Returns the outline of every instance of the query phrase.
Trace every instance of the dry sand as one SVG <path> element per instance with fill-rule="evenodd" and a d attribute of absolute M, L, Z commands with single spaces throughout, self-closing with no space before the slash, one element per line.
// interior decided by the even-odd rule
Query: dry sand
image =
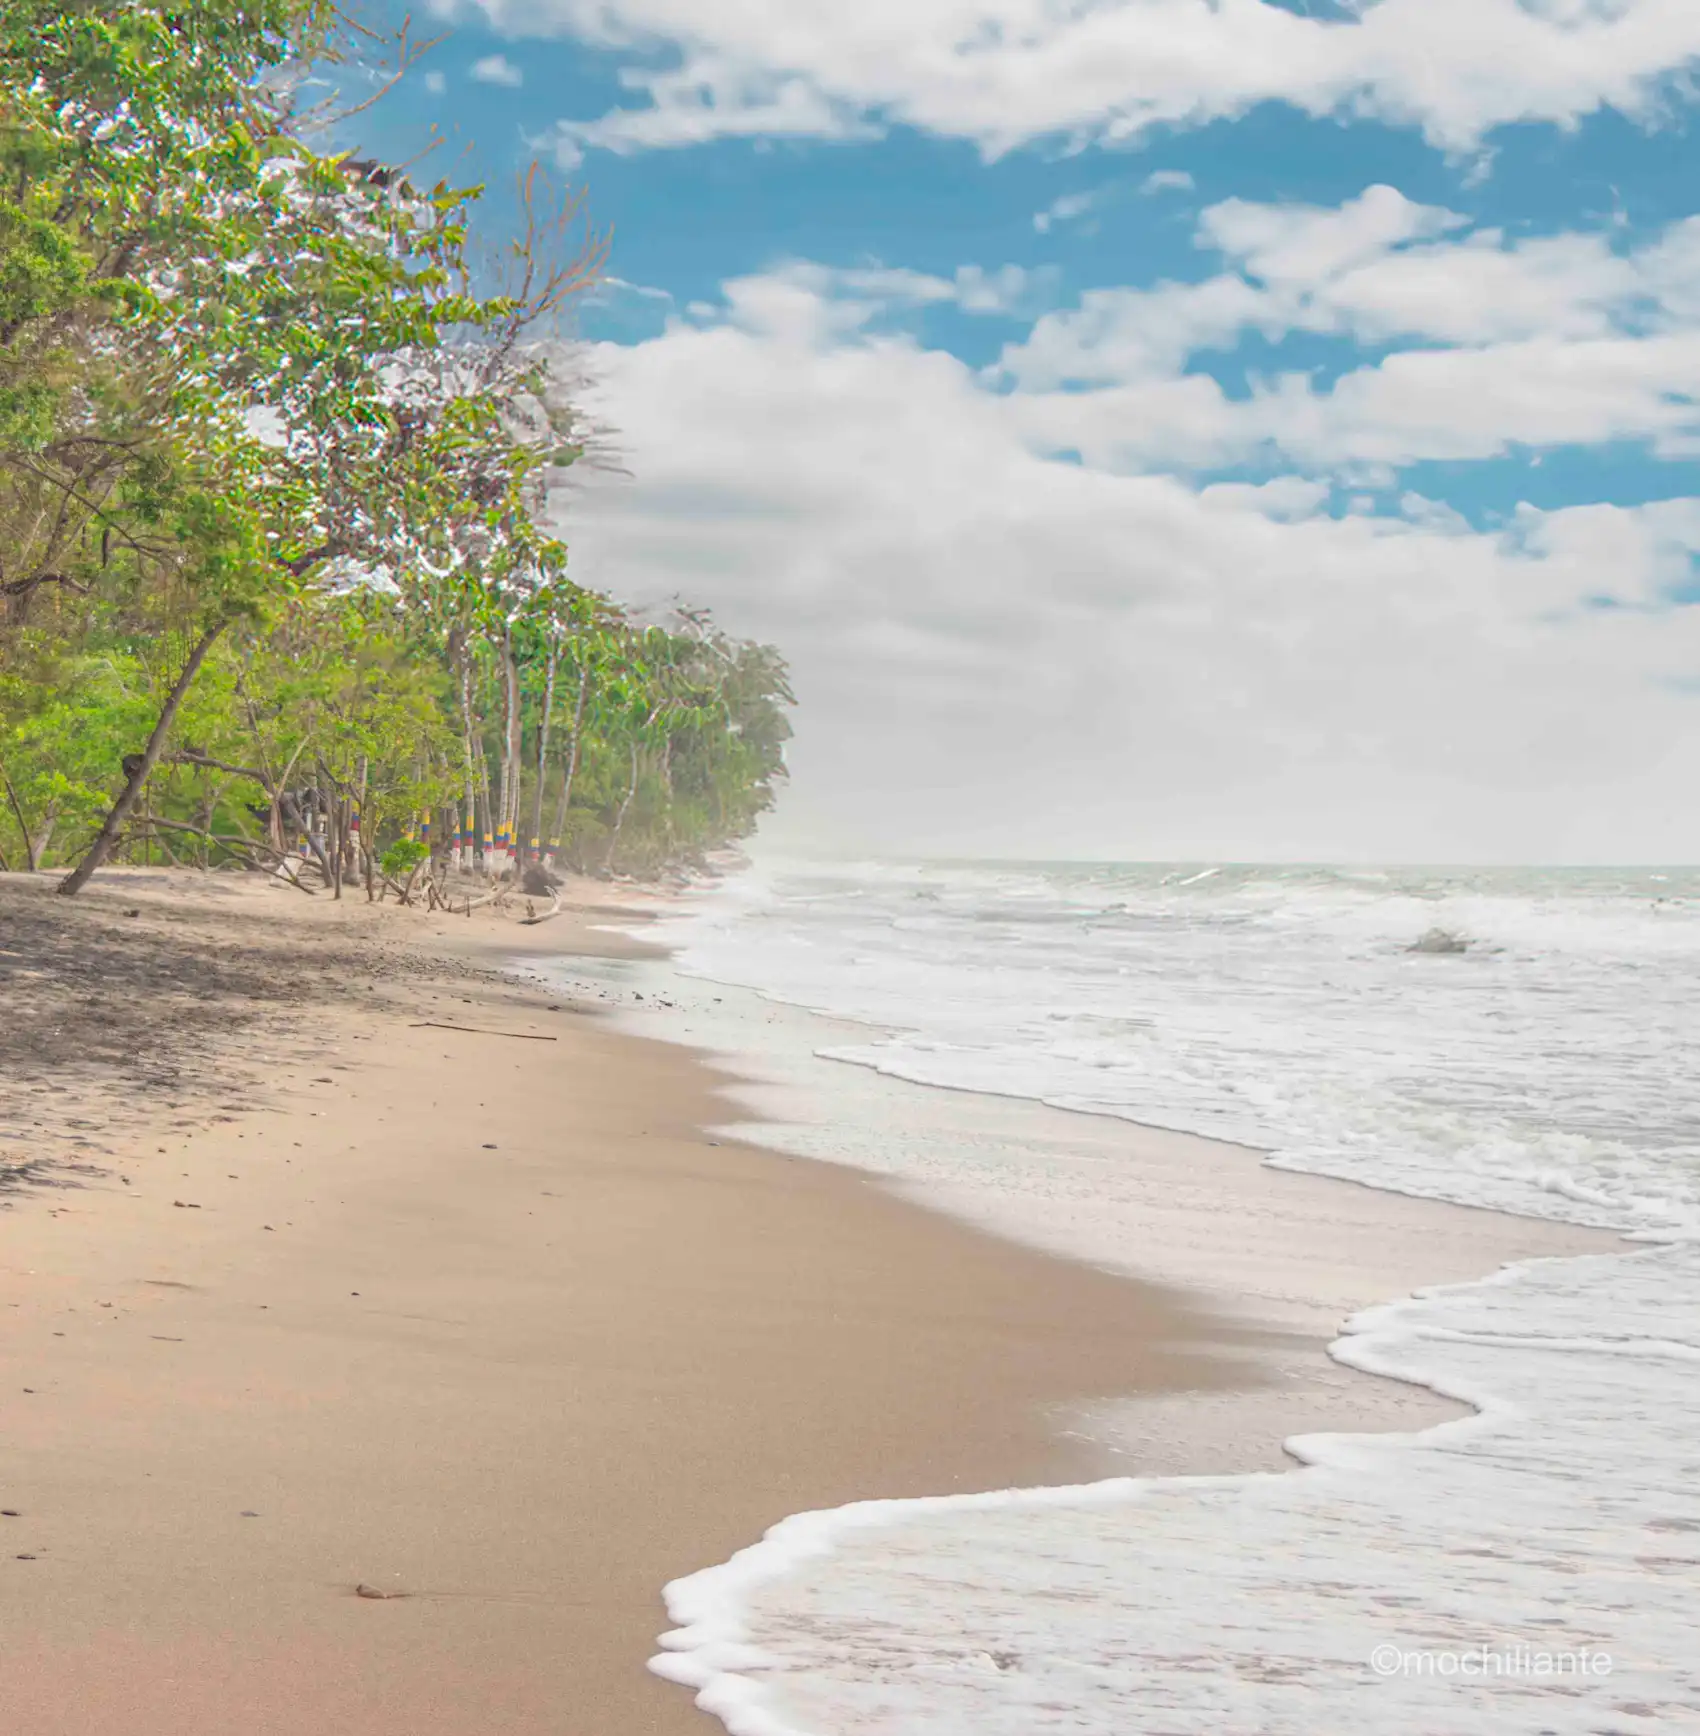
<path fill-rule="evenodd" d="M 690 1051 L 634 1039 L 493 969 L 504 954 L 607 945 L 580 917 L 522 930 L 497 911 L 452 921 L 223 877 L 107 875 L 70 909 L 42 884 L 0 879 L 0 1199 L 0 1509 L 0 1730 L 42 1736 L 617 1736 L 719 1728 L 643 1667 L 663 1626 L 662 1583 L 729 1555 L 786 1513 L 863 1498 L 1073 1479 L 1097 1468 L 1047 1426 L 1059 1407 L 1145 1393 L 1203 1469 L 1268 1461 L 1282 1433 L 1384 1414 L 1387 1384 L 1344 1378 L 1296 1422 L 1279 1367 L 1297 1354 L 1291 1323 L 1230 1318 L 1231 1285 L 1213 1297 L 1115 1278 L 1000 1242 L 894 1197 L 855 1173 L 704 1137 L 699 1128 L 735 1117 Z M 1421 1221 L 1381 1195 L 1348 1216 L 1367 1302 Z M 1500 1227 L 1476 1239 L 1485 1262 L 1585 1244 L 1570 1232 L 1459 1213 Z M 1233 1243 L 1218 1199 L 1213 1234 Z M 1321 1332 L 1302 1351 L 1323 1367 Z"/>

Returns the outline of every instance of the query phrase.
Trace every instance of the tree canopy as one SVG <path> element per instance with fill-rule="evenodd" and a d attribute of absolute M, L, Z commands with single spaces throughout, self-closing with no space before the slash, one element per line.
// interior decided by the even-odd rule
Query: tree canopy
<path fill-rule="evenodd" d="M 490 288 L 468 259 L 480 188 L 416 185 L 414 175 L 313 146 L 320 133 L 296 105 L 307 74 L 374 47 L 323 0 L 0 0 L 0 864 L 33 868 L 74 861 L 68 892 L 111 856 L 271 867 L 335 887 L 354 871 L 371 887 L 423 865 L 503 872 L 543 855 L 585 868 L 653 873 L 749 831 L 782 777 L 789 687 L 775 651 L 730 639 L 697 611 L 642 622 L 576 583 L 551 512 L 551 484 L 587 450 L 558 319 L 600 276 L 607 240 L 581 222 L 579 201 L 528 173 L 506 282 Z"/>

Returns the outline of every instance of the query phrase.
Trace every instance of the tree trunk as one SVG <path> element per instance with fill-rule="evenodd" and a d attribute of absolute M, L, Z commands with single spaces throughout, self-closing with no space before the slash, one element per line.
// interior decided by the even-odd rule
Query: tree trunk
<path fill-rule="evenodd" d="M 494 827 L 488 763 L 482 739 L 475 744 L 477 777 L 476 794 L 478 809 L 478 858 L 481 869 L 487 874 L 494 872 Z"/>
<path fill-rule="evenodd" d="M 194 646 L 180 674 L 169 693 L 141 757 L 79 865 L 56 887 L 59 895 L 74 896 L 108 858 L 134 808 L 143 787 L 160 756 L 179 709 L 208 653 L 227 625 L 222 622 L 206 630 Z"/>
<path fill-rule="evenodd" d="M 490 800 L 490 814 L 494 853 L 492 868 L 498 874 L 510 867 L 515 840 L 513 834 L 518 802 L 520 712 L 519 707 L 519 673 L 513 647 L 511 628 L 505 625 L 499 649 L 503 697 L 503 723 L 497 785 Z"/>
<path fill-rule="evenodd" d="M 475 740 L 472 707 L 470 662 L 463 646 L 460 653 L 460 692 L 463 728 L 464 772 L 464 834 L 461 847 L 457 852 L 457 866 L 470 871 L 476 853 L 477 801 L 477 774 L 474 744 Z"/>
<path fill-rule="evenodd" d="M 343 802 L 339 787 L 333 784 L 327 789 L 327 779 L 322 776 L 319 785 L 321 793 L 321 809 L 325 832 L 324 844 L 329 865 L 333 899 L 341 900 L 344 872 L 345 842 L 343 832 Z"/>
<path fill-rule="evenodd" d="M 549 850 L 546 860 L 547 866 L 554 866 L 554 852 L 559 845 L 564 833 L 577 766 L 579 762 L 582 733 L 582 722 L 588 688 L 589 666 L 587 661 L 581 669 L 567 762 L 564 771 L 560 798 L 550 838 Z"/>
<path fill-rule="evenodd" d="M 41 832 L 34 841 L 32 848 L 32 855 L 38 866 L 45 866 L 57 823 L 57 798 L 53 799 L 44 815 Z"/>
<path fill-rule="evenodd" d="M 629 808 L 635 795 L 639 777 L 639 749 L 635 736 L 631 744 L 631 767 L 628 788 L 617 814 L 616 821 L 610 835 L 604 866 L 612 870 L 614 857 Z"/>
<path fill-rule="evenodd" d="M 551 642 L 546 668 L 545 690 L 539 727 L 536 786 L 534 796 L 528 848 L 523 859 L 540 859 L 542 854 L 542 826 L 551 720 L 559 649 L 557 643 Z"/>
<path fill-rule="evenodd" d="M 666 849 L 671 853 L 675 840 L 672 770 L 673 735 L 669 732 L 664 739 L 660 765 L 660 770 L 666 801 L 662 817 Z"/>
<path fill-rule="evenodd" d="M 512 747 L 514 700 L 514 673 L 510 642 L 505 632 L 500 654 L 503 698 L 503 724 L 497 786 L 490 804 L 495 857 L 494 866 L 499 871 L 502 866 L 505 840 L 505 824 L 512 772 Z"/>
<path fill-rule="evenodd" d="M 328 816 L 321 802 L 316 811 L 304 816 L 306 847 L 312 859 L 320 869 L 324 884 L 328 889 L 333 883 L 333 869 L 328 848 Z M 319 786 L 316 782 L 311 788 L 315 796 L 320 795 Z"/>
<path fill-rule="evenodd" d="M 504 741 L 502 823 L 506 846 L 501 859 L 501 866 L 512 869 L 517 862 L 522 752 L 522 720 L 519 670 L 509 631 L 504 637 L 504 667 L 506 694 L 506 736 Z"/>
<path fill-rule="evenodd" d="M 363 875 L 368 902 L 373 902 L 375 895 L 372 853 L 376 840 L 368 835 L 367 812 L 370 766 L 369 756 L 362 756 L 361 763 L 359 793 L 355 810 L 354 823 L 356 851 L 355 870 Z"/>
<path fill-rule="evenodd" d="M 34 842 L 32 832 L 8 774 L 0 774 L 4 779 L 5 789 L 20 831 L 25 851 L 27 870 L 32 874 L 37 871 L 39 865 L 37 848 Z"/>

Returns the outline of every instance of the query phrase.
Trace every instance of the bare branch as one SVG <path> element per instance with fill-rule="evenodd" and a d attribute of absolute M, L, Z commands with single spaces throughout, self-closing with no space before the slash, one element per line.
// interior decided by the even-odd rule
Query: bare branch
<path fill-rule="evenodd" d="M 208 755 L 192 750 L 185 750 L 179 753 L 162 756 L 163 763 L 189 766 L 217 770 L 258 783 L 270 794 L 272 786 L 265 773 L 260 770 L 233 765 Z"/>

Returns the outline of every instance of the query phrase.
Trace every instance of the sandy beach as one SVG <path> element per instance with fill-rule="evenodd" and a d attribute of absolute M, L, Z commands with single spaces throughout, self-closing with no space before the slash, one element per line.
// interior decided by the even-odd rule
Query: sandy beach
<path fill-rule="evenodd" d="M 600 887 L 543 928 L 491 910 L 461 919 L 317 898 L 236 876 L 118 872 L 68 907 L 43 879 L 0 878 L 0 948 L 7 998 L 0 1206 L 0 1727 L 45 1736 L 299 1736 L 335 1728 L 370 1736 L 622 1736 L 720 1727 L 644 1668 L 665 1619 L 662 1584 L 727 1557 L 788 1513 L 867 1498 L 1076 1480 L 1103 1468 L 1086 1445 L 1057 1436 L 1059 1411 L 1132 1395 L 1153 1405 L 1152 1463 L 1114 1470 L 1227 1470 L 1279 1464 L 1279 1440 L 1298 1429 L 1408 1426 L 1449 1414 L 1431 1395 L 1347 1373 L 1324 1356 L 1331 1321 L 1419 1284 L 1477 1277 L 1508 1259 L 1606 1246 L 1606 1237 L 1261 1170 L 1254 1155 L 1105 1122 L 1088 1135 L 1143 1154 L 1154 1181 L 1152 1282 L 1133 1282 L 1015 1246 L 899 1198 L 857 1172 L 759 1150 L 701 1130 L 738 1118 L 719 1074 L 685 1048 L 637 1039 L 503 962 L 618 947 Z M 1034 1135 L 1085 1119 L 1032 1109 Z"/>

